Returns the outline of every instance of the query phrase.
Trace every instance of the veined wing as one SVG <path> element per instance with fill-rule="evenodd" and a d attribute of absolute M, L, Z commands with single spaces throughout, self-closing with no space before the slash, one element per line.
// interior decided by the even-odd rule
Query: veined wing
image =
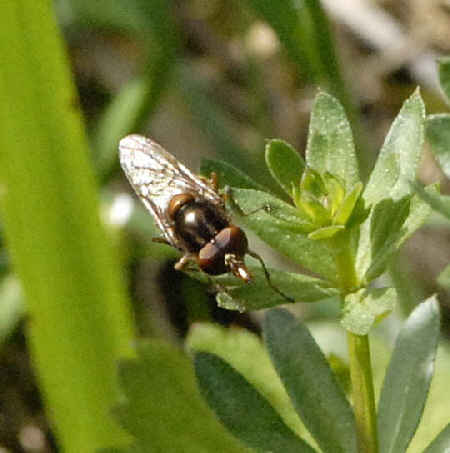
<path fill-rule="evenodd" d="M 204 181 L 196 176 L 167 151 L 155 142 L 141 135 L 128 135 L 120 141 L 119 148 L 121 166 L 134 189 L 137 194 L 154 217 L 157 224 L 164 234 L 167 240 L 174 246 L 178 246 L 167 211 L 170 201 L 174 195 L 185 193 L 192 193 L 196 196 L 204 198 L 218 205 L 223 205 L 221 197 Z"/>

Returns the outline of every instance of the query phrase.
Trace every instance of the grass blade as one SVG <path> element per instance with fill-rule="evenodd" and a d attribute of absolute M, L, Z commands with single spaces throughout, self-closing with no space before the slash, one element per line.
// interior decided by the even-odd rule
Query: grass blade
<path fill-rule="evenodd" d="M 88 160 L 87 144 L 68 67 L 54 19 L 51 3 L 46 1 L 28 2 L 20 0 L 6 0 L 0 8 L 0 41 L 15 44 L 0 48 L 0 80 L 2 95 L 0 99 L 0 176 L 2 183 L 2 210 L 7 241 L 17 274 L 21 280 L 30 321 L 28 335 L 46 405 L 52 416 L 58 441 L 65 452 L 92 451 L 112 440 L 123 440 L 124 436 L 110 416 L 109 410 L 117 395 L 117 385 L 113 363 L 119 355 L 127 353 L 131 334 L 131 325 L 117 264 L 99 219 L 99 207 L 93 172 Z"/>

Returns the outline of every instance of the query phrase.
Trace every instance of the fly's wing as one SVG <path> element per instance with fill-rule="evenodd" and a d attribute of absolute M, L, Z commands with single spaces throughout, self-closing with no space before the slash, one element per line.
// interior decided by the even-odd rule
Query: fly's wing
<path fill-rule="evenodd" d="M 220 196 L 204 181 L 192 173 L 168 152 L 155 142 L 141 135 L 130 135 L 120 140 L 119 149 L 121 166 L 135 191 L 154 218 L 157 225 L 162 231 L 167 241 L 177 248 L 183 249 L 174 234 L 171 220 L 168 216 L 167 209 L 173 196 L 184 193 L 192 193 L 197 197 L 204 198 L 219 206 L 223 206 L 223 202 Z"/>

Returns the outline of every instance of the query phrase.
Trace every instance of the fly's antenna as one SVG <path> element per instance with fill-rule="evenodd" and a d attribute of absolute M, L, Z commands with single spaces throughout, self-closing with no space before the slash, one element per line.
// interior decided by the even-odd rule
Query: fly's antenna
<path fill-rule="evenodd" d="M 294 303 L 295 299 L 291 297 L 286 295 L 278 288 L 272 283 L 271 279 L 270 274 L 262 258 L 256 253 L 252 251 L 248 250 L 247 253 L 251 256 L 259 261 L 262 267 L 268 286 L 278 294 L 285 299 L 290 303 Z"/>

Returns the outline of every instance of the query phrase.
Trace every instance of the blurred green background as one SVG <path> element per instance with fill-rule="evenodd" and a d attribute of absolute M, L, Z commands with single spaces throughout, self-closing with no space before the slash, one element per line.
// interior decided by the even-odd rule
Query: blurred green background
<path fill-rule="evenodd" d="M 320 88 L 340 99 L 352 123 L 363 177 L 368 174 L 388 128 L 406 97 L 419 85 L 430 114 L 448 109 L 439 89 L 436 60 L 450 51 L 450 16 L 447 2 L 415 0 L 346 1 L 234 0 L 71 0 L 43 1 L 5 0 L 0 6 L 0 190 L 2 230 L 0 260 L 0 452 L 56 452 L 55 436 L 80 453 L 126 437 L 106 415 L 119 394 L 112 364 L 117 357 L 132 356 L 131 338 L 150 335 L 181 344 L 191 322 L 210 320 L 259 332 L 259 314 L 241 314 L 218 309 L 205 286 L 172 269 L 178 254 L 170 248 L 150 241 L 157 234 L 153 221 L 135 197 L 118 164 L 117 143 L 127 133 L 140 133 L 155 139 L 195 172 L 202 158 L 215 157 L 232 163 L 263 184 L 273 185 L 263 164 L 265 138 L 282 138 L 301 151 L 305 148 L 311 102 Z M 442 307 L 444 333 L 450 332 L 450 296 L 435 280 L 450 260 L 449 226 L 436 216 L 407 243 L 389 275 L 403 300 L 397 314 L 383 325 L 380 334 L 390 342 L 401 319 L 416 303 L 437 291 Z M 425 148 L 419 178 L 425 183 L 440 181 L 444 194 L 450 187 L 429 150 Z M 300 315 L 319 324 L 336 316 L 334 307 L 295 307 Z M 289 264 L 251 236 L 251 244 L 272 266 L 290 268 Z M 91 432 L 80 440 L 79 431 Z M 101 426 L 94 434 L 88 427 Z M 327 336 L 318 328 L 326 345 Z"/>

